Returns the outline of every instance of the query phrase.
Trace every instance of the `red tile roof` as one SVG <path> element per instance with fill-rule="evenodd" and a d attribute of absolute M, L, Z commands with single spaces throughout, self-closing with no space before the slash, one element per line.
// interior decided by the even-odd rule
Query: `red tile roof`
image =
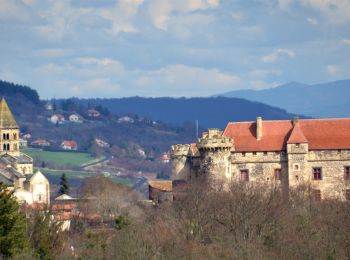
<path fill-rule="evenodd" d="M 263 121 L 262 126 L 262 137 L 260 141 L 256 139 L 256 122 L 247 122 L 229 123 L 224 131 L 224 135 L 233 139 L 234 141 L 236 151 L 278 151 L 285 150 L 287 142 L 291 134 L 293 127 L 292 121 L 286 120 L 276 121 Z M 296 141 L 293 139 L 303 139 L 301 132 L 309 143 L 309 150 L 346 149 L 350 149 L 350 118 L 345 119 L 307 119 L 299 120 L 299 125 L 300 131 L 296 130 L 295 136 L 289 141 Z"/>
<path fill-rule="evenodd" d="M 289 144 L 306 143 L 308 142 L 300 127 L 300 125 L 298 122 L 293 128 L 291 132 L 290 136 L 287 142 Z"/>
<path fill-rule="evenodd" d="M 153 189 L 157 189 L 163 191 L 172 191 L 173 189 L 172 181 L 170 180 L 157 180 L 152 181 L 148 181 L 149 186 Z"/>
<path fill-rule="evenodd" d="M 67 141 L 63 141 L 62 145 L 66 147 L 76 148 L 77 147 L 77 143 L 74 141 L 73 140 L 71 141 L 65 140 Z"/>

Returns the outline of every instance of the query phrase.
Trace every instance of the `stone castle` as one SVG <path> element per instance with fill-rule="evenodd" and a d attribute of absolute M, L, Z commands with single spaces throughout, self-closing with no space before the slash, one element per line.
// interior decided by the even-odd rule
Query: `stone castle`
<path fill-rule="evenodd" d="M 50 200 L 50 186 L 46 177 L 38 171 L 34 174 L 33 169 L 33 159 L 19 150 L 19 127 L 10 110 L 5 99 L 2 99 L 0 105 L 0 182 L 8 186 L 14 190 L 14 194 L 18 201 L 30 205 L 34 203 L 49 204 Z"/>
<path fill-rule="evenodd" d="M 259 116 L 255 122 L 239 122 L 229 123 L 223 132 L 217 129 L 209 129 L 195 144 L 174 145 L 171 150 L 172 168 L 172 180 L 184 180 L 200 174 L 207 174 L 213 182 L 228 183 L 232 181 L 277 185 L 287 192 L 291 188 L 296 187 L 302 183 L 312 188 L 312 194 L 317 201 L 325 198 L 350 199 L 350 119 L 300 119 L 296 117 L 291 120 L 273 120 L 264 121 Z"/>

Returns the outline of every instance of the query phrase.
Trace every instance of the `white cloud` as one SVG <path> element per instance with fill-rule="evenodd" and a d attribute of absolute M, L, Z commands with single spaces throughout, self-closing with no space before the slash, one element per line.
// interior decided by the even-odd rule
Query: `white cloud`
<path fill-rule="evenodd" d="M 133 18 L 137 13 L 141 4 L 143 4 L 144 0 L 120 0 L 116 2 L 115 7 L 110 9 L 104 9 L 98 14 L 105 19 L 111 21 L 112 27 L 107 31 L 115 35 L 117 35 L 122 32 L 126 33 L 133 32 L 137 32 L 138 30 L 136 26 L 132 22 Z"/>
<path fill-rule="evenodd" d="M 275 62 L 281 58 L 282 57 L 293 58 L 295 57 L 295 53 L 293 50 L 287 49 L 277 48 L 279 49 L 272 50 L 274 51 L 270 54 L 262 57 L 261 60 L 265 63 L 271 63 Z"/>
<path fill-rule="evenodd" d="M 314 18 L 308 17 L 307 20 L 308 23 L 312 25 L 318 25 L 318 20 Z"/>
<path fill-rule="evenodd" d="M 293 0 L 278 0 L 278 4 L 279 8 L 284 9 L 282 10 L 287 10 L 291 4 Z"/>
<path fill-rule="evenodd" d="M 254 70 L 250 73 L 253 77 L 260 78 L 264 78 L 271 75 L 274 76 L 278 76 L 282 74 L 283 73 L 279 70 L 272 70 L 260 69 L 256 69 L 258 70 Z"/>
<path fill-rule="evenodd" d="M 211 8 L 216 8 L 219 4 L 219 0 L 178 0 L 174 1 L 170 0 L 155 0 L 150 3 L 149 8 L 149 13 L 154 26 L 159 29 L 164 31 L 168 30 L 168 22 L 172 17 L 172 13 L 175 12 L 184 13 L 188 13 L 193 12 L 199 10 L 203 10 Z"/>
<path fill-rule="evenodd" d="M 342 24 L 350 21 L 350 1 L 348 0 L 301 0 L 301 2 L 305 5 L 317 10 L 327 18 L 331 23 L 336 24 Z"/>
<path fill-rule="evenodd" d="M 4 0 L 0 0 L 0 21 L 3 20 L 13 20 L 23 22 L 27 21 L 30 19 L 30 15 L 27 11 L 22 5 L 17 3 L 14 1 Z"/>
<path fill-rule="evenodd" d="M 240 78 L 238 76 L 221 72 L 217 69 L 208 69 L 188 66 L 181 64 L 176 64 L 167 66 L 158 70 L 140 72 L 137 78 L 133 83 L 140 88 L 138 92 L 148 96 L 170 95 L 168 96 L 205 96 L 224 91 L 230 90 L 235 87 L 240 82 Z"/>
<path fill-rule="evenodd" d="M 337 65 L 331 64 L 326 66 L 326 71 L 328 74 L 329 75 L 333 77 L 337 76 L 339 73 L 339 69 Z"/>
<path fill-rule="evenodd" d="M 251 80 L 250 83 L 251 87 L 254 89 L 258 90 L 272 88 L 277 86 L 281 84 L 275 83 L 270 83 L 260 80 Z"/>
<path fill-rule="evenodd" d="M 341 43 L 346 45 L 350 45 L 350 39 L 343 39 L 341 42 Z"/>

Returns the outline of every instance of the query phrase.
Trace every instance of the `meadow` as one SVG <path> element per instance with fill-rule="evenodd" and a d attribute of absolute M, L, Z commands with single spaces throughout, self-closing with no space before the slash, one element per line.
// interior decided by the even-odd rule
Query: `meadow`
<path fill-rule="evenodd" d="M 102 158 L 95 158 L 90 155 L 91 154 L 85 153 L 71 152 L 67 152 L 61 151 L 63 152 L 44 151 L 40 149 L 29 149 L 22 151 L 26 154 L 30 156 L 35 160 L 43 161 L 54 164 L 59 165 L 83 166 L 87 164 L 92 163 L 101 159 Z"/>

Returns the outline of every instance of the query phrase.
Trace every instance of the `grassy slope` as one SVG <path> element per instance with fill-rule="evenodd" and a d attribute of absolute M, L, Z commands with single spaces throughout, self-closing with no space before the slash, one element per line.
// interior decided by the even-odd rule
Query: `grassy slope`
<path fill-rule="evenodd" d="M 33 150 L 24 150 L 23 152 L 28 155 L 32 157 L 35 160 L 39 159 L 44 161 L 51 162 L 57 164 L 68 165 L 81 166 L 88 163 L 95 161 L 95 158 L 94 158 L 87 153 L 83 153 L 61 152 L 53 152 L 49 151 Z"/>

